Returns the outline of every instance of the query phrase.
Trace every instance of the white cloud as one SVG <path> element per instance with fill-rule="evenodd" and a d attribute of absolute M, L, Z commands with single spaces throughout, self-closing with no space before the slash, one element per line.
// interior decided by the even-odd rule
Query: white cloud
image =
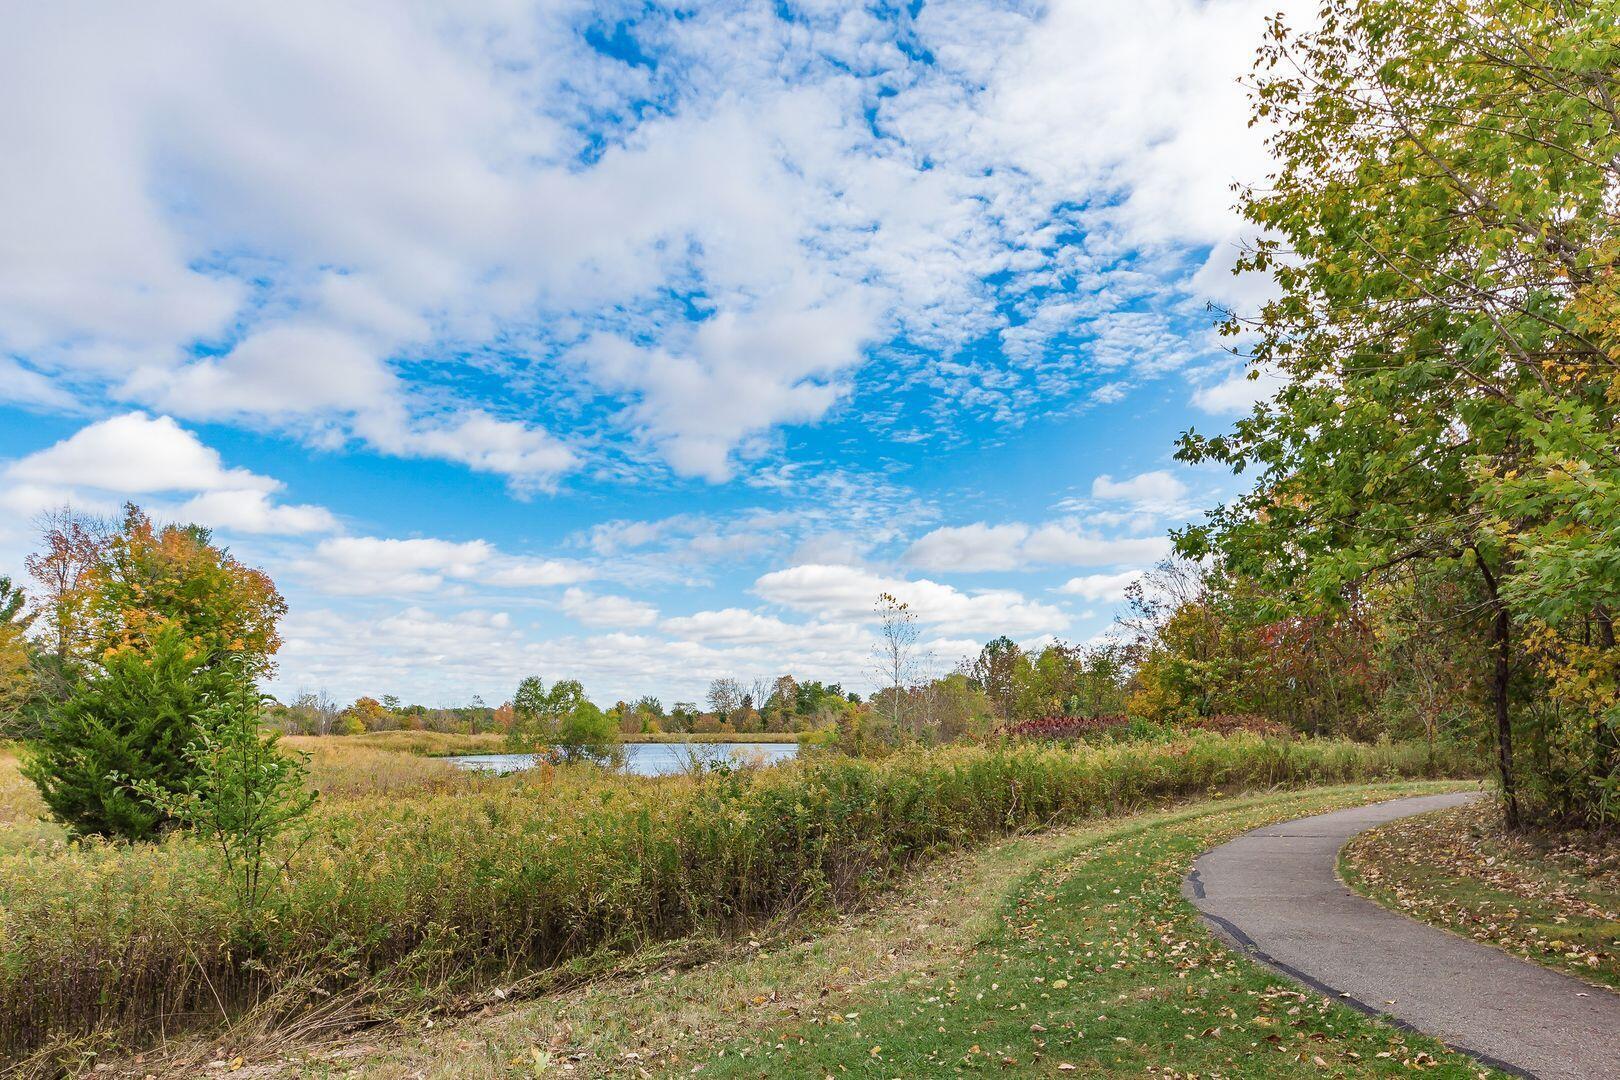
<path fill-rule="evenodd" d="M 575 621 L 587 627 L 600 628 L 637 628 L 650 625 L 658 620 L 657 608 L 651 604 L 621 596 L 591 593 L 581 588 L 571 587 L 565 591 L 559 602 L 560 609 Z"/>
<path fill-rule="evenodd" d="M 1169 541 L 1162 537 L 1102 537 L 1086 530 L 1075 517 L 1034 527 L 1022 523 L 982 524 L 936 528 L 916 541 L 904 554 L 904 560 L 926 570 L 968 572 L 979 571 L 1026 570 L 1045 565 L 1100 566 L 1147 563 L 1163 557 L 1169 551 Z"/>
<path fill-rule="evenodd" d="M 172 516 L 180 520 L 199 523 L 229 532 L 285 535 L 333 532 L 339 527 L 334 515 L 324 507 L 312 505 L 280 505 L 272 503 L 264 492 L 249 490 L 207 492 L 197 495 L 173 511 Z"/>
<path fill-rule="evenodd" d="M 564 559 L 518 557 L 503 557 L 493 561 L 480 576 L 481 583 L 491 587 L 521 589 L 565 585 L 587 580 L 595 576 L 595 571 L 580 562 Z"/>
<path fill-rule="evenodd" d="M 371 537 L 337 537 L 321 541 L 299 568 L 329 594 L 381 594 L 426 592 L 443 587 L 447 578 L 472 578 L 495 553 L 493 546 L 483 541 L 454 542 L 435 539 L 390 539 Z"/>
<path fill-rule="evenodd" d="M 1128 587 L 1142 577 L 1143 572 L 1139 570 L 1088 575 L 1073 578 L 1059 587 L 1058 591 L 1065 594 L 1078 596 L 1094 602 L 1117 602 L 1124 599 Z"/>
<path fill-rule="evenodd" d="M 779 295 L 761 309 L 742 312 L 723 310 L 684 333 L 674 347 L 643 347 L 615 335 L 595 334 L 570 354 L 601 385 L 633 395 L 637 401 L 626 412 L 632 429 L 659 449 L 677 473 L 719 482 L 732 476 L 731 452 L 751 437 L 777 424 L 820 420 L 846 390 L 839 377 L 860 362 L 862 344 L 875 334 L 875 322 L 870 303 L 856 290 L 844 290 L 825 300 Z"/>
<path fill-rule="evenodd" d="M 1256 403 L 1269 399 L 1285 384 L 1285 380 L 1269 373 L 1261 372 L 1253 377 L 1243 371 L 1235 371 L 1220 381 L 1199 387 L 1192 396 L 1190 404 L 1203 411 L 1214 415 L 1229 416 L 1247 413 Z"/>
<path fill-rule="evenodd" d="M 356 427 L 378 449 L 404 457 L 437 458 L 461 463 L 474 470 L 507 476 L 513 491 L 522 494 L 537 490 L 551 490 L 558 476 L 573 470 L 580 462 L 575 452 L 545 430 L 511 420 L 499 419 L 475 408 L 436 426 L 410 422 L 397 415 L 371 416 L 363 419 Z"/>
<path fill-rule="evenodd" d="M 336 531 L 339 523 L 328 509 L 310 504 L 288 505 L 275 502 L 271 494 L 284 487 L 280 482 L 244 469 L 226 467 L 220 455 L 171 418 L 134 412 L 90 424 L 66 439 L 11 463 L 0 472 L 0 501 L 15 513 L 27 515 L 68 503 L 84 511 L 106 513 L 122 498 L 141 498 L 156 516 L 199 523 L 229 532 L 285 535 Z M 152 497 L 173 493 L 196 493 L 187 501 L 176 506 Z"/>
<path fill-rule="evenodd" d="M 912 544 L 903 557 L 906 562 L 928 570 L 1008 570 L 1020 568 L 1025 562 L 1022 546 L 1031 531 L 1027 525 L 1016 523 L 995 525 L 976 523 L 971 525 L 934 529 Z"/>
<path fill-rule="evenodd" d="M 1187 485 L 1165 469 L 1142 473 L 1130 478 L 1117 481 L 1107 474 L 1096 477 L 1092 485 L 1092 497 L 1103 500 L 1128 502 L 1140 510 L 1164 510 L 1176 508 L 1188 494 Z"/>
<path fill-rule="evenodd" d="M 68 411 L 74 404 L 73 397 L 39 373 L 24 367 L 12 358 L 0 356 L 0 401 L 24 405 L 43 406 Z"/>
<path fill-rule="evenodd" d="M 299 560 L 294 569 L 329 595 L 403 595 L 478 585 L 499 589 L 523 589 L 575 583 L 593 575 L 589 568 L 567 560 L 527 558 L 504 554 L 485 540 L 453 541 L 431 538 L 332 537 L 321 541 L 306 558 Z"/>
<path fill-rule="evenodd" d="M 386 453 L 437 457 L 513 477 L 516 491 L 544 489 L 590 451 L 543 408 L 554 399 L 605 394 L 606 423 L 658 454 L 679 474 L 721 480 L 771 447 L 775 429 L 824 419 L 864 374 L 869 348 L 898 334 L 943 354 L 919 377 L 958 406 L 1005 418 L 1065 403 L 1096 370 L 1152 378 L 1189 360 L 1167 314 L 1184 300 L 1184 252 L 1232 235 L 1230 179 L 1262 175 L 1267 161 L 1237 84 L 1270 5 L 1259 0 L 1056 3 L 1020 10 L 964 2 L 886 19 L 867 11 L 714 5 L 638 12 L 627 31 L 657 64 L 635 66 L 593 48 L 581 28 L 602 16 L 585 4 L 466 3 L 451 12 L 365 0 L 336 9 L 307 0 L 268 5 L 99 6 L 93 19 L 47 4 L 9 10 L 0 40 L 0 141 L 29 168 L 0 176 L 9 257 L 0 268 L 0 353 L 27 361 L 11 392 L 43 405 L 103 393 L 192 417 L 247 419 L 330 440 L 357 436 Z M 964 343 L 1001 332 L 1012 364 L 961 363 L 954 354 Z M 488 400 L 511 392 L 542 405 L 532 423 L 500 418 Z M 1006 327 L 1003 300 L 1020 306 L 1019 327 Z M 496 390 L 460 375 L 492 371 Z"/>
<path fill-rule="evenodd" d="M 765 574 L 755 581 L 754 591 L 766 600 L 825 619 L 865 622 L 871 620 L 878 595 L 886 591 L 912 606 L 921 622 L 937 627 L 941 633 L 985 634 L 992 636 L 1002 633 L 1021 635 L 1064 631 L 1071 619 L 1060 608 L 1027 599 L 1014 590 L 982 590 L 966 593 L 951 586 L 926 579 L 913 580 L 885 577 L 857 567 L 810 564 L 791 567 Z"/>
<path fill-rule="evenodd" d="M 937 133 L 986 154 L 985 143 L 1018 162 L 1047 189 L 1087 202 L 1101 191 L 1117 192 L 1120 200 L 1098 211 L 1137 242 L 1192 236 L 1213 244 L 1233 230 L 1231 182 L 1264 176 L 1270 163 L 1260 133 L 1246 128 L 1251 109 L 1237 77 L 1245 73 L 1266 14 L 1306 5 L 1250 0 L 1137 0 L 1115 3 L 1069 0 L 1044 6 L 1034 28 L 1012 13 L 968 7 L 926 7 L 919 17 L 921 34 L 940 60 L 988 87 L 980 102 L 980 122 L 971 128 Z M 938 111 L 922 119 L 946 120 Z"/>
<path fill-rule="evenodd" d="M 130 494 L 171 491 L 274 490 L 279 483 L 242 469 L 226 469 L 219 455 L 169 417 L 133 412 L 89 425 L 63 441 L 14 462 L 6 470 L 7 480 L 63 486 L 83 486 Z"/>
<path fill-rule="evenodd" d="M 128 395 L 195 418 L 301 415 L 331 410 L 362 411 L 388 399 L 393 391 L 393 377 L 367 341 L 334 327 L 307 323 L 271 325 L 248 335 L 222 358 L 197 360 L 177 368 L 143 367 L 136 370 L 124 386 Z"/>
<path fill-rule="evenodd" d="M 716 644 L 740 644 L 831 650 L 844 649 L 858 653 L 870 647 L 869 635 L 856 623 L 792 623 L 773 616 L 738 608 L 698 611 L 692 615 L 667 618 L 659 626 L 664 633 L 676 639 Z"/>
<path fill-rule="evenodd" d="M 1140 565 L 1160 560 L 1170 552 L 1171 544 L 1166 536 L 1104 538 L 1085 532 L 1071 523 L 1051 523 L 1033 531 L 1024 546 L 1025 555 L 1034 563 L 1057 565 L 1086 566 Z"/>

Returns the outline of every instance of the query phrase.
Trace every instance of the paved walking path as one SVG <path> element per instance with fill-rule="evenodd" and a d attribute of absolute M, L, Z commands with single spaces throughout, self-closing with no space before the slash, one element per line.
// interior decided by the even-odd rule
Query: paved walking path
<path fill-rule="evenodd" d="M 1386 1015 L 1500 1068 L 1544 1079 L 1615 1080 L 1620 1077 L 1620 995 L 1405 917 L 1350 892 L 1336 876 L 1337 852 L 1352 836 L 1368 828 L 1409 815 L 1460 804 L 1475 796 L 1466 793 L 1402 799 L 1298 820 L 1253 831 L 1196 859 L 1183 890 L 1225 940 L 1297 981 L 1369 1013 Z"/>

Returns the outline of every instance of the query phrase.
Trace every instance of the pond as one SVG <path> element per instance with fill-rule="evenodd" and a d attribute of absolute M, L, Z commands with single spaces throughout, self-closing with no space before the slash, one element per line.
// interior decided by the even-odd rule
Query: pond
<path fill-rule="evenodd" d="M 670 775 L 686 771 L 694 757 L 703 763 L 744 762 L 770 765 L 796 757 L 799 747 L 794 743 L 742 743 L 717 742 L 709 743 L 623 743 L 627 772 L 644 776 Z M 535 764 L 535 756 L 526 754 L 484 754 L 452 757 L 448 759 L 460 768 L 485 770 L 500 775 L 529 768 Z"/>

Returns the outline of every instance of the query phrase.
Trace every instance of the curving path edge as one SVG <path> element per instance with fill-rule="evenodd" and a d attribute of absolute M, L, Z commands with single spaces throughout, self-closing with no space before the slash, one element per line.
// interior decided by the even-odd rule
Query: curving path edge
<path fill-rule="evenodd" d="M 1182 890 L 1220 937 L 1240 951 L 1300 983 L 1369 1014 L 1388 1016 L 1401 1026 L 1427 1034 L 1502 1070 L 1543 1079 L 1620 1080 L 1620 995 L 1395 913 L 1350 891 L 1337 876 L 1338 851 L 1355 833 L 1402 817 L 1461 804 L 1479 795 L 1463 793 L 1400 799 L 1297 820 L 1252 831 L 1195 859 Z"/>

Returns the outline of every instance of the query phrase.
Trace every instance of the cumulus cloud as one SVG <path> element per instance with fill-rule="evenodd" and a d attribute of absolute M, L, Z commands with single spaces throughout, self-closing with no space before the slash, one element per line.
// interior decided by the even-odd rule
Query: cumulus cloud
<path fill-rule="evenodd" d="M 25 367 L 12 358 L 0 356 L 0 402 L 32 406 L 42 406 L 60 410 L 71 410 L 74 405 L 73 396 L 40 373 Z"/>
<path fill-rule="evenodd" d="M 928 570 L 1013 570 L 1025 565 L 1023 546 L 1031 531 L 1027 525 L 1016 523 L 993 525 L 985 523 L 975 523 L 966 526 L 944 527 L 931 531 L 912 544 L 902 557 L 909 563 Z"/>
<path fill-rule="evenodd" d="M 431 538 L 400 539 L 356 536 L 327 538 L 318 543 L 308 557 L 299 560 L 294 568 L 306 579 L 330 595 L 397 595 L 456 589 L 470 584 L 512 589 L 551 586 L 584 580 L 592 575 L 588 567 L 562 560 L 506 556 L 485 540 L 453 541 Z"/>
<path fill-rule="evenodd" d="M 179 506 L 172 514 L 178 519 L 202 523 L 228 532 L 287 535 L 332 532 L 338 528 L 338 521 L 327 508 L 313 505 L 287 505 L 273 503 L 265 492 L 249 490 L 207 492 L 196 496 Z"/>
<path fill-rule="evenodd" d="M 792 623 L 774 616 L 737 608 L 725 608 L 665 619 L 659 627 L 666 634 L 677 639 L 717 644 L 744 644 L 854 650 L 869 648 L 868 634 L 856 623 Z"/>
<path fill-rule="evenodd" d="M 580 462 L 575 452 L 547 431 L 525 423 L 497 418 L 477 408 L 436 424 L 415 423 L 396 414 L 374 415 L 363 418 L 356 427 L 378 449 L 403 457 L 434 458 L 461 463 L 476 471 L 506 476 L 513 491 L 520 494 L 552 489 L 558 477 L 573 470 Z"/>
<path fill-rule="evenodd" d="M 1010 418 L 1086 392 L 1086 371 L 1110 373 L 1098 396 L 1187 364 L 1190 352 L 1175 322 L 1191 271 L 1181 254 L 1231 235 L 1229 180 L 1263 174 L 1264 154 L 1235 81 L 1269 5 L 1258 0 L 926 6 L 916 14 L 714 5 L 640 9 L 620 27 L 655 64 L 635 64 L 591 45 L 589 5 L 468 3 L 449 13 L 368 0 L 342 7 L 292 0 L 272 5 L 176 4 L 138 11 L 105 4 L 91 20 L 47 4 L 10 11 L 0 47 L 0 91 L 18 106 L 0 117 L 0 139 L 28 167 L 0 178 L 11 256 L 0 270 L 0 354 L 25 358 L 9 393 L 43 406 L 98 392 L 192 418 L 242 419 L 512 476 L 518 492 L 544 489 L 587 454 L 546 405 L 587 392 L 607 399 L 588 424 L 610 423 L 683 475 L 722 481 L 768 446 L 773 429 L 822 420 L 862 378 L 872 347 L 898 337 L 938 352 L 928 384 L 960 406 Z M 532 419 L 500 418 L 488 399 L 516 387 L 541 405 Z M 988 335 L 1001 335 L 1010 363 L 959 363 L 957 352 Z M 496 373 L 494 392 L 466 372 Z"/>
<path fill-rule="evenodd" d="M 570 354 L 603 386 L 633 395 L 636 402 L 625 412 L 634 431 L 659 448 L 676 472 L 719 482 L 733 475 L 732 450 L 752 436 L 776 424 L 809 422 L 821 418 L 847 389 L 839 377 L 859 362 L 863 343 L 873 336 L 876 327 L 872 306 L 858 289 L 848 289 L 818 302 L 792 295 L 772 297 L 768 303 L 748 311 L 723 310 L 681 334 L 672 346 L 648 347 L 615 335 L 594 334 Z"/>
<path fill-rule="evenodd" d="M 1191 404 L 1202 411 L 1219 416 L 1231 416 L 1246 413 L 1256 404 L 1269 399 L 1285 384 L 1285 380 L 1266 372 L 1250 373 L 1236 370 L 1218 381 L 1199 387 L 1192 395 Z"/>
<path fill-rule="evenodd" d="M 1143 572 L 1138 570 L 1115 573 L 1094 574 L 1072 578 L 1059 587 L 1058 591 L 1065 594 L 1079 596 L 1092 602 L 1117 602 L 1124 599 L 1128 587 L 1142 577 Z"/>
<path fill-rule="evenodd" d="M 564 592 L 559 602 L 559 608 L 576 622 L 588 627 L 599 628 L 637 628 L 650 625 L 658 620 L 658 611 L 654 605 L 626 597 L 606 594 L 594 594 L 573 586 Z"/>
<path fill-rule="evenodd" d="M 871 621 L 877 596 L 885 591 L 909 604 L 923 623 L 936 627 L 940 633 L 1028 635 L 1065 630 L 1071 617 L 1056 606 L 1033 601 L 1012 590 L 979 590 L 966 593 L 952 586 L 925 579 L 910 580 L 883 576 L 860 568 L 834 565 L 806 564 L 768 573 L 755 580 L 754 592 L 770 602 L 830 620 Z"/>
<path fill-rule="evenodd" d="M 171 418 L 134 412 L 93 423 L 51 446 L 12 462 L 1 471 L 0 501 L 15 512 L 27 514 L 68 503 L 93 512 L 106 512 L 122 498 L 160 496 L 157 502 L 146 499 L 154 513 L 238 533 L 293 534 L 331 532 L 339 526 L 335 517 L 323 506 L 278 504 L 271 496 L 284 486 L 278 481 L 240 468 L 227 468 L 219 454 Z M 161 495 L 197 493 L 177 507 L 162 500 Z"/>
<path fill-rule="evenodd" d="M 1094 498 L 1106 501 L 1124 501 L 1141 510 L 1163 510 L 1176 508 L 1189 493 L 1186 484 L 1165 469 L 1138 474 L 1127 479 L 1117 480 L 1106 474 L 1095 477 L 1091 491 Z"/>
<path fill-rule="evenodd" d="M 321 541 L 299 568 L 324 591 L 333 594 L 381 594 L 425 592 L 443 587 L 447 578 L 470 579 L 494 553 L 494 548 L 482 540 L 459 543 L 435 539 L 390 539 L 371 537 L 339 537 Z"/>
<path fill-rule="evenodd" d="M 967 572 L 1033 569 L 1042 566 L 1104 566 L 1147 563 L 1167 555 L 1170 546 L 1166 537 L 1105 537 L 1085 529 L 1077 518 L 1069 518 L 1033 527 L 1025 523 L 981 524 L 936 528 L 913 543 L 902 557 L 909 563 L 926 570 Z"/>
<path fill-rule="evenodd" d="M 480 578 L 482 584 L 497 588 L 523 589 L 565 585 L 587 580 L 595 576 L 593 569 L 579 562 L 567 559 L 518 557 L 502 557 L 494 560 L 485 568 Z"/>
<path fill-rule="evenodd" d="M 30 483 L 91 487 L 134 494 L 169 491 L 274 490 L 278 482 L 241 469 L 226 469 L 219 455 L 169 417 L 135 412 L 91 424 L 68 438 L 11 464 L 6 471 L 8 479 Z"/>

